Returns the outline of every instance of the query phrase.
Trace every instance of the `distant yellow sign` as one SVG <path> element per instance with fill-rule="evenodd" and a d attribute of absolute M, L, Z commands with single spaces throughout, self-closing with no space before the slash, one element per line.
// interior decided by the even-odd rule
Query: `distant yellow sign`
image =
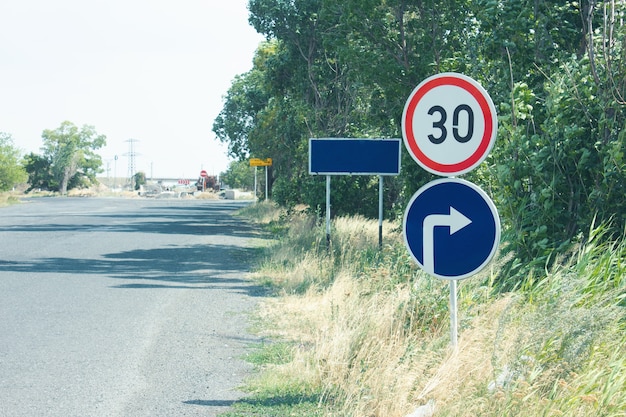
<path fill-rule="evenodd" d="M 262 159 L 256 158 L 252 158 L 248 161 L 250 162 L 250 166 L 272 166 L 272 158 Z"/>

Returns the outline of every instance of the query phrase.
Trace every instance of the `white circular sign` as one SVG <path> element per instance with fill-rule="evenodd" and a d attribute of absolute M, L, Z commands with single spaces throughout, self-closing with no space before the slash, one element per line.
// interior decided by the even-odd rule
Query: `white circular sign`
<path fill-rule="evenodd" d="M 497 133 L 497 116 L 495 107 L 490 97 L 480 84 L 471 78 L 457 73 L 441 73 L 428 78 L 418 85 L 410 95 L 405 105 L 402 118 L 402 131 L 404 142 L 410 154 L 417 163 L 428 171 L 441 176 L 451 176 L 463 174 L 472 170 L 485 159 L 493 147 Z"/>

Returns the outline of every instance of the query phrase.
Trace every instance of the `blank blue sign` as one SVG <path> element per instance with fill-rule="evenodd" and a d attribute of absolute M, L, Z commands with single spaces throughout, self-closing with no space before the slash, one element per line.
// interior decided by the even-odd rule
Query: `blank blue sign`
<path fill-rule="evenodd" d="M 400 169 L 401 139 L 358 139 L 336 138 L 311 138 L 309 142 L 309 173 L 315 175 L 399 175 Z"/>

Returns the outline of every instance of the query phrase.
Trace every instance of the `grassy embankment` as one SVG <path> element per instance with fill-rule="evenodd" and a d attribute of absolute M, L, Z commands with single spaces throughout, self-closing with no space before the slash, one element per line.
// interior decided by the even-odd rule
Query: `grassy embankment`
<path fill-rule="evenodd" d="M 332 251 L 326 250 L 324 226 L 305 214 L 285 215 L 269 204 L 256 204 L 242 214 L 263 223 L 279 237 L 259 264 L 255 279 L 275 289 L 276 295 L 261 305 L 258 331 L 273 341 L 257 348 L 250 356 L 259 367 L 259 373 L 246 384 L 251 397 L 234 405 L 235 411 L 225 416 L 336 416 L 401 417 L 428 403 L 435 405 L 435 416 L 626 416 L 626 242 L 603 243 L 602 228 L 595 229 L 590 240 L 543 277 L 527 278 L 514 293 L 498 293 L 494 286 L 498 264 L 497 259 L 485 273 L 459 282 L 459 346 L 455 352 L 449 346 L 448 283 L 423 274 L 408 256 L 398 224 L 385 224 L 384 250 L 378 251 L 378 223 L 360 218 L 337 218 L 332 225 Z"/>
<path fill-rule="evenodd" d="M 19 198 L 17 193 L 11 192 L 0 192 L 0 207 L 4 207 L 15 204 L 19 203 Z"/>

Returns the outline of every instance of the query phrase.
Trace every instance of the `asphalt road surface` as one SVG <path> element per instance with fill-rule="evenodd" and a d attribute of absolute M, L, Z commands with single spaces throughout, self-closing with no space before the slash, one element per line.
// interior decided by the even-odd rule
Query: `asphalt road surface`
<path fill-rule="evenodd" d="M 256 340 L 249 332 L 249 314 L 263 292 L 245 279 L 252 252 L 259 236 L 254 227 L 233 216 L 233 211 L 246 203 L 228 201 L 79 198 L 39 198 L 0 210 L 0 417 L 52 417 L 217 416 L 243 395 L 238 388 L 251 369 L 244 359 L 246 353 Z"/>

